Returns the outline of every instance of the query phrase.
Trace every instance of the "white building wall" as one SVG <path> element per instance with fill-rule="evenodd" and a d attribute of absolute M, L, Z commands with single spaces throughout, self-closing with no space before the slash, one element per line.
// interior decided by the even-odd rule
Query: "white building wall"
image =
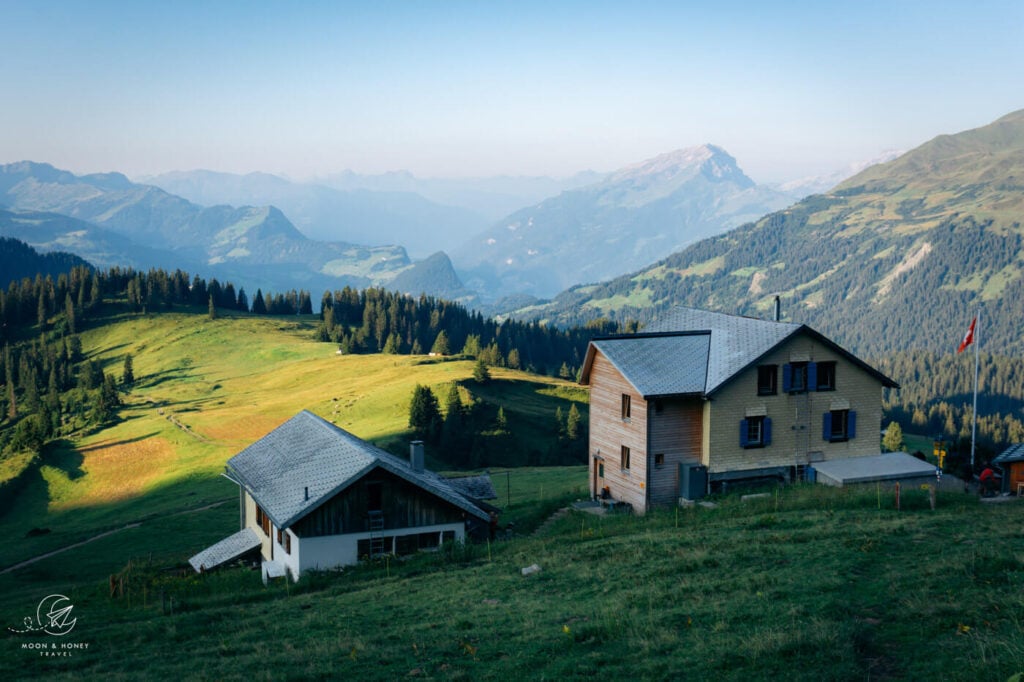
<path fill-rule="evenodd" d="M 291 559 L 295 564 L 288 563 L 290 568 L 294 565 L 294 575 L 298 575 L 301 571 L 329 569 L 341 566 L 358 564 L 358 541 L 371 538 L 370 532 L 339 535 L 301 538 L 293 536 L 291 557 L 283 554 L 283 548 L 279 549 L 280 554 L 275 554 L 278 558 Z M 434 532 L 453 531 L 456 541 L 465 542 L 465 526 L 463 522 L 398 529 L 372 535 L 380 537 L 393 537 Z"/>

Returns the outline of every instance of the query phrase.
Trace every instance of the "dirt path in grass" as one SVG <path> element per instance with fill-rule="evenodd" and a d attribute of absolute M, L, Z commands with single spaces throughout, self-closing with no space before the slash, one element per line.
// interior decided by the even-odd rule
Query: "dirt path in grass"
<path fill-rule="evenodd" d="M 143 522 L 134 522 L 121 527 L 107 531 L 70 545 L 36 556 L 0 570 L 0 575 L 6 574 L 37 562 L 60 554 L 69 550 L 74 549 L 122 531 L 140 527 Z M 219 501 L 200 507 L 160 515 L 147 520 L 152 520 L 199 512 L 217 507 L 234 499 L 234 498 Z"/>

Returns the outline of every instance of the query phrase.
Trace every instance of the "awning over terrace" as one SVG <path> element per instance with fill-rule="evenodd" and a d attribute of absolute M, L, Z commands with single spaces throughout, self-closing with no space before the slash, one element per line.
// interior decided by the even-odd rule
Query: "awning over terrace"
<path fill-rule="evenodd" d="M 238 558 L 247 553 L 260 547 L 261 543 L 255 532 L 250 528 L 246 528 L 224 539 L 202 551 L 189 559 L 190 564 L 196 572 L 207 571 Z"/>

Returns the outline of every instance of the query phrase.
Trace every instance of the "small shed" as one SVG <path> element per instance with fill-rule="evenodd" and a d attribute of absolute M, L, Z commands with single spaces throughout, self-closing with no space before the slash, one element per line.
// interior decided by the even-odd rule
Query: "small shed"
<path fill-rule="evenodd" d="M 920 483 L 936 480 L 936 467 L 904 452 L 891 452 L 874 456 L 845 458 L 819 462 L 813 465 L 817 482 L 838 487 L 859 483 L 887 482 Z"/>
<path fill-rule="evenodd" d="M 1003 471 L 1003 492 L 1009 492 L 1020 496 L 1024 491 L 1024 443 L 1019 443 L 1011 446 L 991 462 Z"/>

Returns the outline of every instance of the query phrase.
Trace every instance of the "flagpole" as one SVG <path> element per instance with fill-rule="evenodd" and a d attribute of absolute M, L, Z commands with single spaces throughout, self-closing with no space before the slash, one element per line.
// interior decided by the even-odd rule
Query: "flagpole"
<path fill-rule="evenodd" d="M 977 322 L 974 333 L 975 359 L 974 389 L 973 394 L 972 422 L 971 441 L 971 466 L 973 474 L 975 463 L 975 446 L 976 432 L 977 410 L 977 403 L 979 368 L 979 356 L 981 317 L 980 309 L 977 316 Z"/>

